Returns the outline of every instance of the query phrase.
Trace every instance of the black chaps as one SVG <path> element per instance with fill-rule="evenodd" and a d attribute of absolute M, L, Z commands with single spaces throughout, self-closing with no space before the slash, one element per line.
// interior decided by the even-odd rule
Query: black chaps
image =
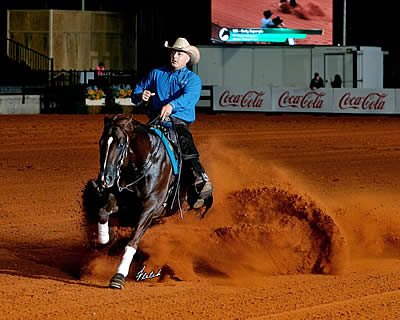
<path fill-rule="evenodd" d="M 174 124 L 178 138 L 179 143 L 181 150 L 183 162 L 183 167 L 189 169 L 193 175 L 193 184 L 199 179 L 204 179 L 205 171 L 199 160 L 199 153 L 194 143 L 193 137 L 190 131 L 189 124 L 185 121 L 177 118 L 173 118 Z"/>

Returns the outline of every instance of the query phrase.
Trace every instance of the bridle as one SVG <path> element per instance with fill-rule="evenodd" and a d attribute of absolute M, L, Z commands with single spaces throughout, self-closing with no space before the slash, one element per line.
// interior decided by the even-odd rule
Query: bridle
<path fill-rule="evenodd" d="M 131 187 L 137 184 L 140 180 L 144 178 L 147 170 L 151 167 L 154 154 L 156 154 L 160 147 L 161 143 L 158 144 L 156 149 L 152 148 L 152 151 L 143 164 L 139 167 L 134 163 L 132 162 L 133 169 L 135 173 L 136 178 L 131 182 L 127 184 L 122 186 L 120 183 L 121 175 L 121 169 L 128 155 L 128 152 L 132 152 L 129 147 L 130 141 L 129 134 L 122 128 L 118 126 L 123 133 L 126 138 L 122 146 L 121 147 L 122 149 L 120 153 L 121 155 L 119 160 L 116 165 L 109 165 L 115 167 L 116 177 L 116 182 L 115 182 L 119 192 L 125 190 L 131 192 L 136 192 Z M 105 169 L 108 154 L 111 143 L 108 142 L 107 152 L 104 161 L 103 168 Z"/>
<path fill-rule="evenodd" d="M 140 181 L 144 178 L 149 168 L 153 165 L 153 161 L 154 155 L 158 153 L 160 148 L 163 144 L 162 140 L 158 138 L 156 139 L 158 142 L 156 146 L 152 146 L 152 150 L 148 156 L 145 162 L 139 167 L 132 161 L 131 164 L 135 173 L 136 178 L 131 182 L 123 186 L 120 184 L 121 174 L 121 169 L 128 155 L 128 152 L 132 152 L 129 146 L 130 143 L 129 134 L 125 129 L 119 126 L 113 126 L 119 128 L 123 133 L 126 137 L 124 144 L 121 147 L 122 149 L 120 158 L 117 165 L 113 165 L 115 168 L 116 175 L 116 179 L 115 183 L 118 190 L 120 192 L 124 190 L 131 192 L 137 192 L 133 187 Z M 172 187 L 168 189 L 167 195 L 162 204 L 165 208 L 167 204 L 167 200 L 175 188 L 174 196 L 171 204 L 171 208 L 176 199 L 178 204 L 181 218 L 183 219 L 183 215 L 180 200 L 178 194 L 178 187 L 174 188 Z M 147 134 L 151 136 L 149 132 L 148 128 L 157 121 L 160 117 L 157 117 L 150 122 L 143 126 Z M 104 160 L 103 168 L 105 169 L 108 154 L 111 143 L 108 143 L 107 151 L 106 156 Z M 179 187 L 180 175 L 180 169 L 179 171 L 178 180 L 177 184 Z M 181 162 L 179 166 L 181 168 Z"/>

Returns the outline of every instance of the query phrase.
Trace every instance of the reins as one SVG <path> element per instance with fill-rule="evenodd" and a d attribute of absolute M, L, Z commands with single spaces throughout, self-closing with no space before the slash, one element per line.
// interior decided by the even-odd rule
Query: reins
<path fill-rule="evenodd" d="M 118 176 L 117 181 L 117 185 L 119 192 L 126 190 L 130 192 L 135 192 L 135 191 L 129 188 L 135 185 L 142 179 L 145 177 L 147 169 L 152 165 L 151 161 L 153 157 L 158 151 L 160 147 L 161 143 L 158 143 L 157 148 L 156 150 L 153 149 L 145 163 L 141 166 L 140 171 L 142 172 L 140 176 L 137 179 L 130 183 L 124 186 L 121 186 L 119 182 L 120 180 L 120 173 L 123 161 L 127 157 L 127 152 L 126 153 L 125 151 L 120 164 L 117 168 L 117 174 Z M 129 149 L 129 139 L 127 139 L 126 146 L 127 150 Z M 138 167 L 136 165 L 134 169 L 134 170 L 139 171 Z M 128 137 L 129 137 L 129 135 L 126 131 L 122 129 Z"/>
<path fill-rule="evenodd" d="M 120 129 L 126 134 L 127 138 L 124 145 L 124 150 L 121 159 L 119 163 L 116 167 L 117 175 L 116 185 L 120 193 L 124 190 L 134 193 L 135 191 L 132 187 L 136 185 L 146 176 L 146 172 L 149 167 L 153 164 L 152 161 L 154 155 L 158 153 L 160 148 L 163 143 L 161 139 L 158 139 L 158 144 L 155 150 L 152 145 L 152 151 L 145 162 L 140 169 L 134 164 L 134 171 L 141 171 L 140 175 L 133 181 L 123 186 L 120 185 L 121 172 L 121 168 L 123 164 L 126 159 L 128 153 L 130 140 L 130 136 L 128 132 L 122 128 Z M 165 208 L 167 204 L 168 199 L 171 195 L 171 192 L 174 191 L 173 197 L 171 203 L 171 210 L 176 200 L 177 201 L 181 219 L 183 219 L 183 215 L 181 205 L 180 197 L 178 196 L 179 190 L 179 186 L 181 177 L 181 173 L 182 161 L 181 152 L 179 147 L 179 143 L 177 143 L 178 147 L 178 159 L 179 161 L 177 179 L 168 190 L 166 198 L 162 204 Z M 160 119 L 160 115 L 159 115 L 153 119 L 143 126 L 146 130 L 146 133 L 150 135 L 148 128 L 152 126 Z M 175 125 L 173 121 L 171 121 L 174 131 L 175 129 Z"/>

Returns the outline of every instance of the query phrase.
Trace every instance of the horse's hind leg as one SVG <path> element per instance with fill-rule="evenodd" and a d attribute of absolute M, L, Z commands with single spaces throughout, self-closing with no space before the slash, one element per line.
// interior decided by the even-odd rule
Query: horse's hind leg
<path fill-rule="evenodd" d="M 137 227 L 132 237 L 128 242 L 127 246 L 125 247 L 125 251 L 120 264 L 117 270 L 117 272 L 111 280 L 109 286 L 110 288 L 117 289 L 123 289 L 125 282 L 125 278 L 127 277 L 131 263 L 138 247 L 139 242 L 142 237 L 144 233 L 151 224 L 152 221 L 155 217 L 159 217 L 164 209 L 164 207 L 162 207 L 157 210 L 153 212 L 153 209 L 149 210 L 145 210 L 142 215 Z"/>
<path fill-rule="evenodd" d="M 117 212 L 118 208 L 116 198 L 112 193 L 109 193 L 108 198 L 106 205 L 99 210 L 98 231 L 98 240 L 100 244 L 104 245 L 108 243 L 112 237 L 112 234 L 110 237 L 110 230 L 108 222 L 109 220 L 109 216 L 113 213 Z"/>

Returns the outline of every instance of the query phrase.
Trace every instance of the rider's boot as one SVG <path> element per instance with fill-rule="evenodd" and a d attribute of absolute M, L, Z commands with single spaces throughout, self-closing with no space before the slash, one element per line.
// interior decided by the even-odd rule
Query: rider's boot
<path fill-rule="evenodd" d="M 194 184 L 194 188 L 197 195 L 197 199 L 195 203 L 193 204 L 193 208 L 198 209 L 204 206 L 205 204 L 206 199 L 211 197 L 212 195 L 213 190 L 213 186 L 211 182 L 205 172 L 202 172 L 201 175 L 196 175 L 196 179 Z"/>

